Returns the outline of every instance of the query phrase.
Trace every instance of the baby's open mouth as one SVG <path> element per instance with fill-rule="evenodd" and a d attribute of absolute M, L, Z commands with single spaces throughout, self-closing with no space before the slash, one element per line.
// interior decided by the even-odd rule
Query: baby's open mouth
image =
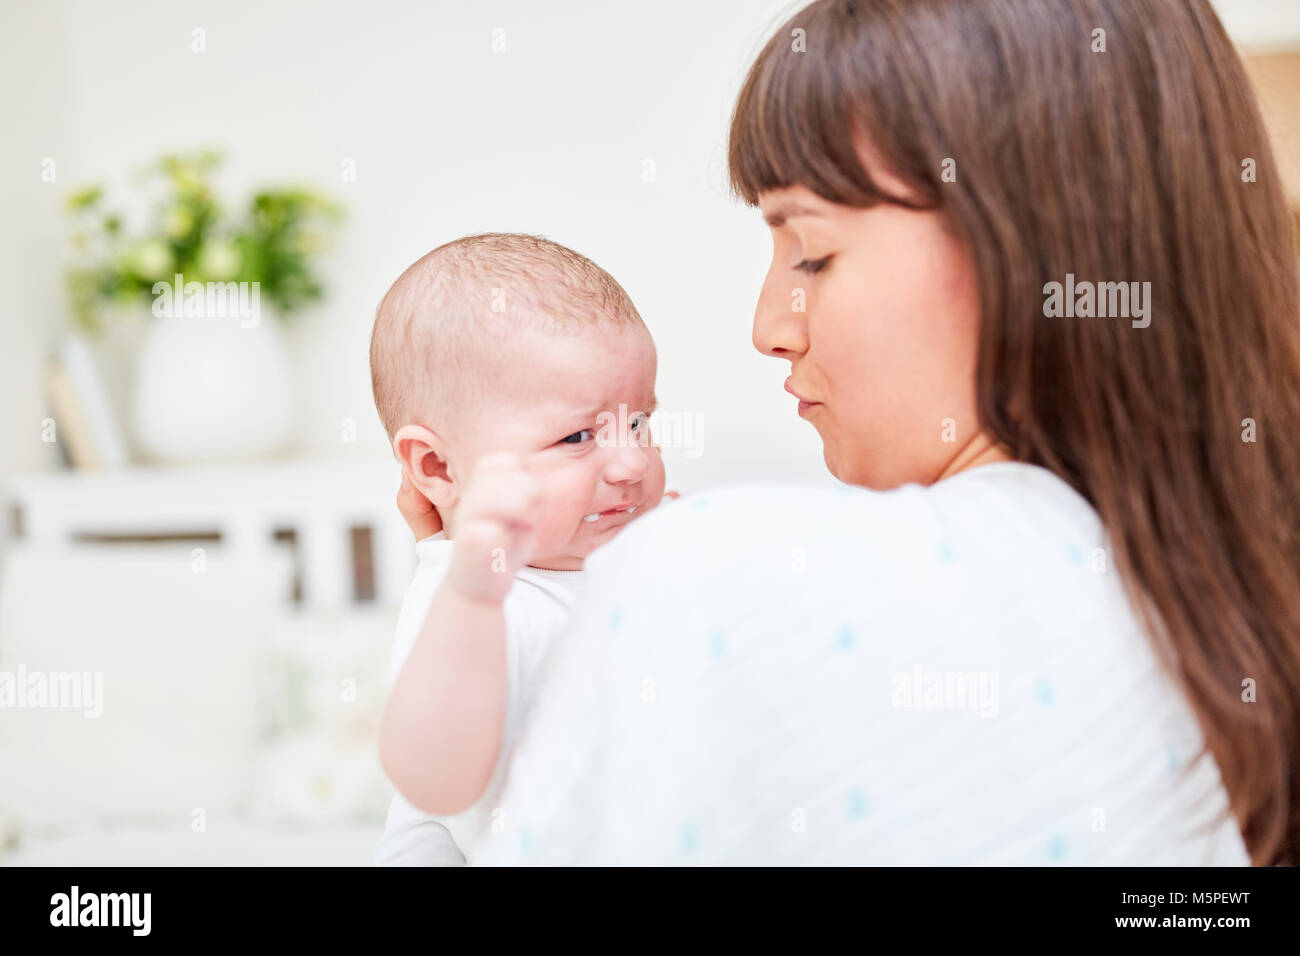
<path fill-rule="evenodd" d="M 631 516 L 637 509 L 638 505 L 632 505 L 630 506 L 624 506 L 586 515 L 583 520 L 586 522 L 593 523 L 607 517 L 624 514 Z"/>

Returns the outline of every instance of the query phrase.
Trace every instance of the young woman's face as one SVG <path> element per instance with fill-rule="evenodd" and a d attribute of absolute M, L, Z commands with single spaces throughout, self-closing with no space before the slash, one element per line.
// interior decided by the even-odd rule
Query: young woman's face
<path fill-rule="evenodd" d="M 787 389 L 800 399 L 797 412 L 815 427 L 823 440 L 825 461 L 831 473 L 844 482 L 882 489 L 909 482 L 932 483 L 978 438 L 975 383 L 978 329 L 978 296 L 974 271 L 965 246 L 944 227 L 938 214 L 885 205 L 864 209 L 830 203 L 800 185 L 762 193 L 759 202 L 774 239 L 773 260 L 763 286 L 754 319 L 753 342 L 761 352 L 791 362 Z M 902 193 L 903 185 L 875 169 L 870 170 L 884 189 Z"/>

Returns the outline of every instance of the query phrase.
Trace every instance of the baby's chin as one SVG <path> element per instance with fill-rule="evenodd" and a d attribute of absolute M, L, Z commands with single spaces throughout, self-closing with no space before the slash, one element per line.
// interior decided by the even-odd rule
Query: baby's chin
<path fill-rule="evenodd" d="M 563 551 L 551 556 L 530 561 L 530 567 L 555 570 L 579 570 L 587 556 L 613 539 L 634 520 L 650 508 L 637 508 L 632 513 L 622 512 L 614 515 L 600 516 L 594 521 L 585 520 L 591 516 L 583 516 L 578 532 Z"/>

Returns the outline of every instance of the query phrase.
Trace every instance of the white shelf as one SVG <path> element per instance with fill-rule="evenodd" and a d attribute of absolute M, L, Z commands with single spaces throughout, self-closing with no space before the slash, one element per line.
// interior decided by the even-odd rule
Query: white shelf
<path fill-rule="evenodd" d="M 377 601 L 398 604 L 414 565 L 412 537 L 393 504 L 401 472 L 395 463 L 316 460 L 297 460 L 254 465 L 134 468 L 97 472 L 54 472 L 14 477 L 7 486 L 8 502 L 20 509 L 23 538 L 38 547 L 69 546 L 85 536 L 221 535 L 222 543 L 237 553 L 277 547 L 273 534 L 282 528 L 297 533 L 302 600 L 314 606 L 345 605 L 351 598 L 353 590 L 351 528 L 370 528 Z"/>

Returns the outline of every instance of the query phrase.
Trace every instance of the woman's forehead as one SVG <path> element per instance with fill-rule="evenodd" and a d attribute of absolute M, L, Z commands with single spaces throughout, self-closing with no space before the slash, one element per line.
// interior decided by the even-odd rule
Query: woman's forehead
<path fill-rule="evenodd" d="M 758 203 L 766 221 L 774 227 L 798 216 L 830 216 L 844 210 L 844 206 L 815 192 L 803 184 L 796 183 L 762 191 L 758 196 Z M 869 181 L 886 195 L 907 201 L 920 199 L 915 189 L 893 171 L 880 152 L 860 129 L 853 137 L 854 148 Z"/>
<path fill-rule="evenodd" d="M 759 195 L 759 204 L 766 222 L 774 228 L 793 218 L 808 216 L 824 216 L 831 212 L 833 204 L 823 199 L 804 186 L 793 185 L 786 187 L 765 191 Z"/>

